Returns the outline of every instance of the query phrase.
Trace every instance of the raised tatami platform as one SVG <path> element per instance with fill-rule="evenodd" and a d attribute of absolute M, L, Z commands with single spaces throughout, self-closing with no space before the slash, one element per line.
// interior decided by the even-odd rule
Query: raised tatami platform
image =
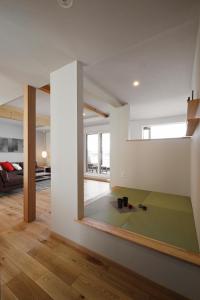
<path fill-rule="evenodd" d="M 199 250 L 191 202 L 190 197 L 140 190 L 121 187 L 115 187 L 112 192 L 105 195 L 86 205 L 85 210 L 85 216 L 109 224 L 143 235 L 150 238 L 174 245 L 175 246 L 190 251 L 198 253 Z M 115 208 L 115 202 L 117 197 L 127 196 L 129 199 L 129 203 L 133 205 L 135 209 L 123 213 L 119 210 Z M 137 208 L 140 203 L 147 206 L 147 211 Z"/>

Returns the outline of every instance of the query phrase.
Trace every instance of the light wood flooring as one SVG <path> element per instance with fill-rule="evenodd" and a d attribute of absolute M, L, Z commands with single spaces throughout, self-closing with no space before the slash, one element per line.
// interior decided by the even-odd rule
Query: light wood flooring
<path fill-rule="evenodd" d="M 84 182 L 84 199 L 85 205 L 86 205 L 96 200 L 96 198 L 104 195 L 110 192 L 110 183 L 106 182 L 99 181 L 93 180 L 89 180 L 85 179 Z"/>
<path fill-rule="evenodd" d="M 45 190 L 37 193 L 37 221 L 26 225 L 22 220 L 22 206 L 23 202 L 22 195 L 16 194 L 0 197 L 0 282 L 1 280 L 0 290 L 1 300 L 58 299 L 56 300 L 77 299 L 105 300 L 121 299 L 152 300 L 183 299 L 183 298 L 135 274 L 129 272 L 103 259 L 99 259 L 65 244 L 59 240 L 50 236 L 49 221 L 50 223 L 50 190 Z"/>

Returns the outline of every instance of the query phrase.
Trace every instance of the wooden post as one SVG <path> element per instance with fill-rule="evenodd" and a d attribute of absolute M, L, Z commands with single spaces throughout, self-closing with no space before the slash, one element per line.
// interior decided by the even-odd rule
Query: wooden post
<path fill-rule="evenodd" d="M 36 216 L 36 205 L 35 172 L 36 150 L 36 88 L 26 85 L 24 91 L 24 222 L 31 222 L 35 220 Z"/>

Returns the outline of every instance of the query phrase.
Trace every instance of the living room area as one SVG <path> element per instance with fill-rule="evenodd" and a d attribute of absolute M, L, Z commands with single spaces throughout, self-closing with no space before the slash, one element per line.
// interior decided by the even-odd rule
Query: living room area
<path fill-rule="evenodd" d="M 23 188 L 24 180 L 24 125 L 23 127 L 24 101 L 23 96 L 20 97 L 0 106 L 0 213 L 1 217 L 0 226 L 0 232 L 15 226 L 18 222 L 23 220 L 24 192 Z M 38 89 L 36 92 L 36 126 L 35 130 L 36 142 L 35 180 L 36 184 L 36 200 L 37 220 L 41 221 L 50 226 L 51 202 L 50 192 L 51 188 L 51 154 L 50 137 L 51 133 L 50 122 L 50 95 L 47 93 Z M 110 153 L 107 151 L 103 156 L 105 163 L 107 163 L 107 167 L 103 166 L 99 167 L 100 173 L 95 169 L 89 169 L 89 161 L 86 166 L 88 159 L 86 147 L 84 156 L 85 166 L 84 193 L 85 204 L 89 203 L 98 196 L 103 195 L 110 190 L 110 185 L 107 181 L 109 174 Z M 84 126 L 84 132 L 86 140 L 91 133 L 98 128 L 98 135 L 103 137 L 106 136 L 107 140 L 106 150 L 109 150 L 110 144 L 110 134 L 106 132 L 109 130 L 109 118 L 106 118 L 93 111 L 85 108 L 83 112 Z M 90 155 L 92 162 L 99 158 L 98 154 L 92 152 Z M 96 178 L 97 173 L 99 173 L 100 179 Z M 96 128 L 93 122 L 96 122 Z"/>
<path fill-rule="evenodd" d="M 16 99 L 0 106 L 0 213 L 1 217 L 0 226 L 0 232 L 7 230 L 18 223 L 23 221 L 24 215 L 23 209 L 24 205 L 24 131 L 23 121 L 24 113 L 24 100 L 22 95 Z M 35 134 L 36 138 L 35 161 L 35 174 L 37 202 L 37 215 L 43 222 L 48 223 L 50 211 L 50 197 L 51 175 L 50 150 L 50 118 L 48 114 L 48 100 L 43 97 L 41 105 L 41 94 L 38 90 L 36 100 L 36 113 L 37 111 Z"/>

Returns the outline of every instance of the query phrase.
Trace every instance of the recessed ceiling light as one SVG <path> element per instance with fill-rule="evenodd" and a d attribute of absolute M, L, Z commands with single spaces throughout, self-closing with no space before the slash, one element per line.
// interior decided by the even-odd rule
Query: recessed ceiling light
<path fill-rule="evenodd" d="M 63 8 L 68 8 L 72 7 L 73 3 L 73 0 L 57 0 L 58 4 Z"/>
<path fill-rule="evenodd" d="M 136 87 L 140 85 L 140 82 L 138 81 L 134 81 L 133 83 L 133 87 L 134 86 Z"/>

